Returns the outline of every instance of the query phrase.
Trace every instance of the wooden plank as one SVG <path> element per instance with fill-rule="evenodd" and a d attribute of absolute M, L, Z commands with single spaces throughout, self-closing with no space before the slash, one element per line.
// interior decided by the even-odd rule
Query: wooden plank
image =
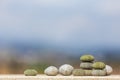
<path fill-rule="evenodd" d="M 120 75 L 104 76 L 63 76 L 59 75 L 55 76 L 49 76 L 43 75 L 31 76 L 17 75 L 0 75 L 0 80 L 120 80 Z"/>

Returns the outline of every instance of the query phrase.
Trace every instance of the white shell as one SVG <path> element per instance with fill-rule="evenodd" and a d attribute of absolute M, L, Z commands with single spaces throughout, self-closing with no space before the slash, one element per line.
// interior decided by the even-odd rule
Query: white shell
<path fill-rule="evenodd" d="M 47 68 L 46 68 L 44 72 L 46 75 L 51 76 L 56 76 L 58 73 L 58 69 L 56 68 L 57 67 L 51 66 Z"/>
<path fill-rule="evenodd" d="M 113 70 L 111 66 L 107 65 L 106 66 L 104 70 L 106 71 L 107 75 L 108 75 L 112 74 Z"/>
<path fill-rule="evenodd" d="M 62 65 L 59 69 L 59 73 L 65 76 L 71 75 L 74 68 L 70 65 L 69 64 L 66 64 Z"/>

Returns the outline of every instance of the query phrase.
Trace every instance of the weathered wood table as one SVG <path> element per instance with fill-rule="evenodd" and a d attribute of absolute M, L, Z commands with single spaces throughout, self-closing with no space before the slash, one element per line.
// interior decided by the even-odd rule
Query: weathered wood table
<path fill-rule="evenodd" d="M 0 80 L 120 80 L 120 75 L 116 75 L 106 76 L 60 76 L 62 75 L 54 76 L 49 76 L 43 75 L 31 76 L 17 75 L 0 75 Z"/>

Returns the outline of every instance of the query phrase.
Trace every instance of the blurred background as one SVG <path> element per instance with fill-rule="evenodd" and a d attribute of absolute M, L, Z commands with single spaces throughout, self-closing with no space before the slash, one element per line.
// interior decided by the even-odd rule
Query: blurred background
<path fill-rule="evenodd" d="M 0 74 L 18 74 L 23 73 L 23 71 L 27 68 L 33 68 L 38 69 L 39 73 L 43 73 L 44 69 L 48 66 L 53 65 L 58 67 L 63 64 L 67 63 L 72 65 L 77 68 L 79 68 L 79 66 L 80 62 L 79 57 L 84 54 L 91 54 L 95 56 L 96 61 L 103 61 L 107 64 L 112 66 L 114 69 L 114 74 L 120 74 L 120 18 L 120 0 L 0 0 Z"/>

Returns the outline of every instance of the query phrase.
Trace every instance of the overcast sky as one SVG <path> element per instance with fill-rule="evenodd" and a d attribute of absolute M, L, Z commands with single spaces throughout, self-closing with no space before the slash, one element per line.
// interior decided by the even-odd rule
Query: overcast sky
<path fill-rule="evenodd" d="M 11 41 L 18 40 L 25 42 L 34 41 L 39 43 L 41 42 L 50 43 L 60 46 L 58 45 L 67 46 L 82 46 L 87 45 L 85 46 L 96 45 L 120 45 L 120 0 L 0 0 L 0 39 L 7 42 Z"/>

